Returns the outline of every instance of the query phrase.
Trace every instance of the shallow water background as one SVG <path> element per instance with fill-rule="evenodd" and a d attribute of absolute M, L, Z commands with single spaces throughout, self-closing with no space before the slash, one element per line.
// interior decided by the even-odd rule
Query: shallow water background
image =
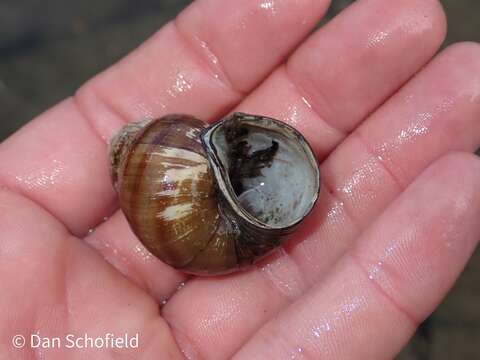
<path fill-rule="evenodd" d="M 74 92 L 77 87 L 99 71 L 116 61 L 138 45 L 191 1 L 185 0 L 105 0 L 93 2 L 66 0 L 0 0 L 0 141 L 37 114 Z M 402 360 L 445 360 L 450 359 L 463 360 L 480 359 L 480 251 L 477 251 L 454 289 L 440 307 L 422 326 L 415 337 L 398 358 Z M 446 44 L 464 40 L 480 41 L 480 0 L 441 0 L 445 7 L 449 21 L 449 32 Z M 351 3 L 351 0 L 333 0 L 329 16 L 333 16 Z"/>

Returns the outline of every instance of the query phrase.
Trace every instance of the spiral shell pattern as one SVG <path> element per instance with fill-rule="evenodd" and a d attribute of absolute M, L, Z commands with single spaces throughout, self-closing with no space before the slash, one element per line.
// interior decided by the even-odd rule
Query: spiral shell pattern
<path fill-rule="evenodd" d="M 235 250 L 228 240 L 225 231 L 221 231 L 217 201 L 211 170 L 200 140 L 199 134 L 205 127 L 204 123 L 192 117 L 168 116 L 161 121 L 148 123 L 132 143 L 124 163 L 117 167 L 122 173 L 114 177 L 121 180 L 116 185 L 120 195 L 120 204 L 133 230 L 151 253 L 177 268 L 188 267 L 198 272 L 207 267 L 211 268 L 212 252 L 218 257 L 219 250 L 223 255 L 221 261 L 216 267 L 218 272 L 233 266 L 235 261 Z"/>

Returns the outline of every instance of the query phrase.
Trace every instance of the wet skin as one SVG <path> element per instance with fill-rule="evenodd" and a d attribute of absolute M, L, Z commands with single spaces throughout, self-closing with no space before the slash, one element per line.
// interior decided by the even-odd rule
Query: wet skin
<path fill-rule="evenodd" d="M 476 219 L 480 209 L 480 161 L 470 153 L 480 145 L 480 45 L 473 43 L 455 44 L 435 56 L 447 30 L 443 11 L 436 0 L 359 0 L 331 22 L 305 39 L 329 6 L 325 0 L 251 0 L 239 2 L 198 0 L 129 56 L 80 88 L 77 93 L 43 114 L 0 145 L 0 281 L 3 289 L 0 299 L 0 353 L 6 357 L 62 359 L 93 355 L 97 358 L 115 358 L 113 351 L 90 349 L 78 354 L 67 349 L 48 350 L 14 349 L 11 344 L 12 335 L 40 332 L 45 338 L 73 333 L 101 336 L 109 332 L 139 334 L 140 348 L 118 352 L 138 358 L 180 358 L 184 356 L 209 359 L 300 358 L 392 358 L 403 347 L 418 325 L 438 305 L 460 273 L 476 245 L 480 230 Z M 212 121 L 232 109 L 271 116 L 293 125 L 308 138 L 321 162 L 322 191 L 319 203 L 307 222 L 284 248 L 249 271 L 220 278 L 188 278 L 152 257 L 133 236 L 117 204 L 108 174 L 107 141 L 125 122 L 182 111 Z"/>

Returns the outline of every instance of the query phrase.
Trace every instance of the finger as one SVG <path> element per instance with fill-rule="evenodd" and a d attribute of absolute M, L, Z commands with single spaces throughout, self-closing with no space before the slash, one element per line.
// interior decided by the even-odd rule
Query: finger
<path fill-rule="evenodd" d="M 445 16 L 438 0 L 421 1 L 405 0 L 393 2 L 373 0 L 356 2 L 306 41 L 293 55 L 284 66 L 280 68 L 250 96 L 240 104 L 240 110 L 265 114 L 284 120 L 305 134 L 317 152 L 319 159 L 323 159 L 360 123 L 423 66 L 436 52 L 444 38 L 446 29 Z"/>
<path fill-rule="evenodd" d="M 480 113 L 480 92 L 478 88 L 480 64 L 480 45 L 472 43 L 465 43 L 452 46 L 444 51 L 429 65 L 387 103 L 374 114 L 346 140 L 338 150 L 322 165 L 324 183 L 344 206 L 352 224 L 361 229 L 368 225 L 388 204 L 404 188 L 433 161 L 447 152 L 453 150 L 474 151 L 480 144 L 480 124 L 477 120 Z"/>
<path fill-rule="evenodd" d="M 160 303 L 164 303 L 166 300 L 187 278 L 185 274 L 176 270 L 170 266 L 164 263 L 154 256 L 144 247 L 133 233 L 125 217 L 121 211 L 117 211 L 106 223 L 98 227 L 83 240 L 90 245 L 119 271 L 155 298 Z"/>
<path fill-rule="evenodd" d="M 213 118 L 238 102 L 246 91 L 253 87 L 279 63 L 314 26 L 325 10 L 328 1 L 300 0 L 287 0 L 270 4 L 259 0 L 251 0 L 235 3 L 216 0 L 201 0 L 193 3 L 176 21 L 169 23 L 137 50 L 120 62 L 85 85 L 74 99 L 67 100 L 38 118 L 0 146 L 0 183 L 31 198 L 56 216 L 75 234 L 82 235 L 115 209 L 115 196 L 108 177 L 106 141 L 124 121 L 173 112 L 186 112 L 207 119 Z"/>
<path fill-rule="evenodd" d="M 2 295 L 0 299 L 0 331 L 1 357 L 10 359 L 43 358 L 71 358 L 75 350 L 65 337 L 70 334 L 81 341 L 75 349 L 80 349 L 83 357 L 99 358 L 99 354 L 110 357 L 114 346 L 90 346 L 81 339 L 85 336 L 94 339 L 98 337 L 105 339 L 108 333 L 120 338 L 126 334 L 130 340 L 138 334 L 138 347 L 121 348 L 122 356 L 139 359 L 152 359 L 162 354 L 169 359 L 183 359 L 166 322 L 158 315 L 158 304 L 117 272 L 80 240 L 71 236 L 65 227 L 39 206 L 19 195 L 0 188 L 0 281 L 2 285 Z M 26 341 L 22 349 L 12 346 L 13 335 L 22 335 Z M 43 339 L 43 347 L 36 338 L 30 343 L 32 333 Z M 58 345 L 52 342 L 59 338 Z"/>
<path fill-rule="evenodd" d="M 480 209 L 480 193 L 477 186 L 480 179 L 480 160 L 472 155 L 456 153 L 441 159 L 432 166 L 405 191 L 359 239 L 358 247 L 351 249 L 348 254 L 332 271 L 327 280 L 314 288 L 262 328 L 237 354 L 235 358 L 240 359 L 286 358 L 295 355 L 302 358 L 369 359 L 393 359 L 414 332 L 417 325 L 434 310 L 460 273 L 471 254 L 480 236 L 480 225 L 477 220 Z"/>
<path fill-rule="evenodd" d="M 260 265 L 260 270 L 225 279 L 220 282 L 216 279 L 195 281 L 187 285 L 164 309 L 165 315 L 174 326 L 187 335 L 202 356 L 209 357 L 208 349 L 214 349 L 217 355 L 222 348 L 226 357 L 259 326 L 305 290 L 330 264 L 328 254 L 341 254 L 347 246 L 345 239 L 352 239 L 357 233 L 351 223 L 341 223 L 344 214 L 342 205 L 324 189 L 321 195 L 320 207 L 314 212 L 299 239 L 303 239 L 317 227 L 324 230 L 321 243 L 315 236 L 315 252 L 297 252 L 295 259 L 280 253 Z M 367 91 L 371 96 L 362 109 L 360 103 L 348 116 L 354 123 L 362 120 L 358 113 L 368 113 L 373 104 L 382 102 L 384 98 L 397 88 L 432 56 L 442 39 L 444 32 L 444 16 L 437 2 L 401 2 L 394 6 L 396 11 L 391 13 L 392 4 L 378 1 L 362 2 L 341 15 L 328 26 L 309 40 L 308 51 L 304 51 L 303 46 L 295 53 L 289 63 L 302 63 L 303 59 L 323 61 L 326 69 L 334 68 L 332 78 L 343 78 L 339 83 L 328 84 L 320 73 L 307 79 L 329 94 L 331 90 L 344 102 L 344 97 L 351 97 L 351 102 L 355 102 L 358 92 Z M 286 77 L 287 71 L 283 70 L 276 73 L 240 105 L 241 110 L 254 109 L 254 112 L 265 113 L 290 121 L 308 136 L 321 157 L 330 151 L 344 135 L 340 135 L 329 143 L 323 143 L 330 133 L 324 127 L 325 122 L 304 104 L 296 86 Z M 325 46 L 335 40 L 342 44 L 353 36 L 358 44 L 368 44 L 373 34 L 388 33 L 390 43 L 377 47 L 356 46 L 353 53 L 350 46 L 336 50 L 324 57 Z M 235 299 L 236 310 L 224 318 L 218 318 L 214 325 L 208 319 L 216 316 L 218 308 L 227 308 L 226 299 Z M 195 323 L 188 320 L 193 314 L 189 311 L 188 300 L 193 296 L 203 305 L 195 309 L 195 315 L 206 320 Z M 422 31 L 405 30 L 404 18 L 415 20 Z M 376 24 L 373 20 L 378 12 L 391 14 L 383 18 L 382 24 Z M 231 328 L 231 324 L 235 324 L 235 337 L 225 338 L 225 332 Z M 354 77 L 342 77 L 351 67 L 363 82 Z M 382 73 L 383 83 L 367 80 L 376 77 L 378 72 Z M 352 28 L 351 24 L 359 16 L 363 22 Z M 417 51 L 420 38 L 426 44 Z M 412 52 L 416 53 L 416 61 L 410 62 Z M 271 292 L 279 292 L 279 296 L 271 299 Z M 357 27 L 362 30 L 363 37 L 359 37 Z M 347 59 L 338 66 L 338 58 Z M 242 316 L 245 312 L 253 315 L 248 317 Z M 307 114 L 298 109 L 308 109 Z M 317 53 L 316 44 L 322 51 Z M 306 279 L 304 272 L 311 275 Z M 207 322 L 210 328 L 203 327 Z M 420 21 L 428 21 L 428 25 Z"/>

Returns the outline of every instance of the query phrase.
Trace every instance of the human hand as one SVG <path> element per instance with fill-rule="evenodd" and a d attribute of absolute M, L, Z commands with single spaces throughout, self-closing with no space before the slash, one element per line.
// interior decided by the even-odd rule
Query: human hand
<path fill-rule="evenodd" d="M 327 0 L 251 0 L 239 2 L 198 0 L 135 52 L 82 87 L 75 95 L 43 114 L 0 145 L 0 281 L 1 357 L 58 359 L 132 357 L 137 358 L 197 358 L 279 359 L 288 358 L 385 359 L 394 357 L 426 316 L 433 311 L 456 279 L 476 245 L 480 232 L 476 218 L 480 209 L 480 161 L 469 153 L 480 145 L 480 47 L 472 42 L 451 46 L 429 63 L 445 36 L 445 17 L 436 0 L 360 0 L 303 42 L 327 8 Z M 287 245 L 251 270 L 218 278 L 188 278 L 149 255 L 132 234 L 118 206 L 108 175 L 107 140 L 127 121 L 179 112 L 213 120 L 232 109 L 268 115 L 293 124 L 309 139 L 321 162 L 322 190 L 316 209 Z M 65 334 L 103 338 L 109 332 L 118 336 L 139 334 L 139 349 L 67 349 Z M 62 338 L 60 349 L 16 348 L 11 344 L 14 334 L 37 334 L 45 339 Z"/>

